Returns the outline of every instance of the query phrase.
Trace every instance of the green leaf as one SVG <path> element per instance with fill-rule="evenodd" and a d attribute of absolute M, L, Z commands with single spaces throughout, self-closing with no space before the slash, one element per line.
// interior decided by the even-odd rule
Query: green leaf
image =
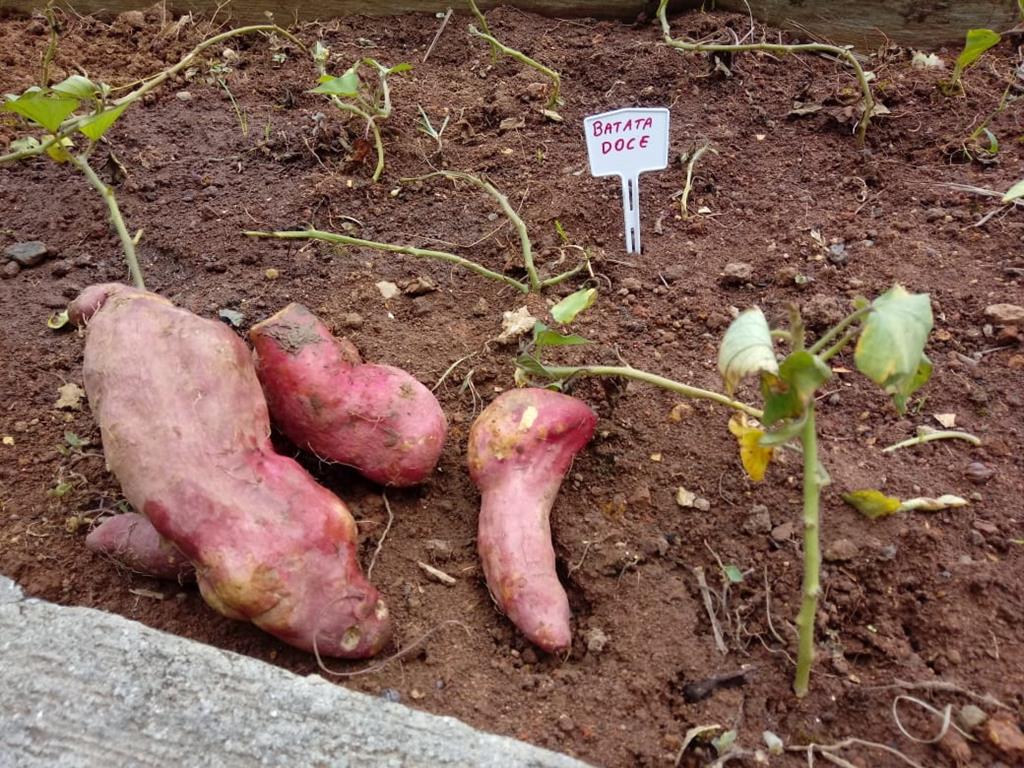
<path fill-rule="evenodd" d="M 855 508 L 862 514 L 870 519 L 875 519 L 896 513 L 900 509 L 901 501 L 897 498 L 888 496 L 877 490 L 871 489 L 866 489 L 847 493 L 842 495 L 843 500 Z"/>
<path fill-rule="evenodd" d="M 117 121 L 128 105 L 124 105 L 103 111 L 87 119 L 79 126 L 79 130 L 88 138 L 93 141 L 98 141 L 110 128 Z"/>
<path fill-rule="evenodd" d="M 413 65 L 409 63 L 401 63 L 396 65 L 395 65 L 386 70 L 386 74 L 399 74 L 413 70 Z"/>
<path fill-rule="evenodd" d="M 759 446 L 770 448 L 785 444 L 799 437 L 806 423 L 807 414 L 805 412 L 801 417 L 786 422 L 772 430 L 764 434 L 759 440 Z"/>
<path fill-rule="evenodd" d="M 311 93 L 352 97 L 357 96 L 360 84 L 358 72 L 358 63 L 336 78 L 325 74 L 320 79 L 320 85 L 311 91 Z"/>
<path fill-rule="evenodd" d="M 77 434 L 71 431 L 65 431 L 64 436 L 66 443 L 73 448 L 79 448 L 86 444 Z"/>
<path fill-rule="evenodd" d="M 597 298 L 597 289 L 591 288 L 589 289 L 582 289 L 571 294 L 560 301 L 551 308 L 551 315 L 558 322 L 562 324 L 569 324 L 583 311 L 593 305 Z"/>
<path fill-rule="evenodd" d="M 727 393 L 731 394 L 740 380 L 749 375 L 762 373 L 777 374 L 779 370 L 768 325 L 763 313 L 759 308 L 754 307 L 740 314 L 727 329 L 720 348 L 718 363 Z"/>
<path fill-rule="evenodd" d="M 45 128 L 52 133 L 57 132 L 63 120 L 75 111 L 81 102 L 77 99 L 69 96 L 44 94 L 39 88 L 30 88 L 16 98 L 9 95 L 5 97 L 6 102 L 3 106 L 4 110 L 14 112 Z"/>
<path fill-rule="evenodd" d="M 813 399 L 818 388 L 831 377 L 831 370 L 828 365 L 806 350 L 798 350 L 787 356 L 780 365 L 778 374 L 767 374 L 762 377 L 762 391 L 765 401 L 763 421 L 768 427 L 781 419 L 797 418 L 804 414 L 807 406 Z"/>
<path fill-rule="evenodd" d="M 563 245 L 567 245 L 569 243 L 569 239 L 565 230 L 559 219 L 555 219 L 554 223 L 555 229 L 560 241 Z"/>
<path fill-rule="evenodd" d="M 895 286 L 872 302 L 872 310 L 865 320 L 855 351 L 855 363 L 857 368 L 891 395 L 898 411 L 903 414 L 907 398 L 931 378 L 932 364 L 924 354 L 924 348 L 933 323 L 930 301 L 927 294 L 909 294 L 900 284 Z"/>
<path fill-rule="evenodd" d="M 77 99 L 84 100 L 95 98 L 96 94 L 99 89 L 97 85 L 87 78 L 80 75 L 71 75 L 63 81 L 55 85 L 51 86 L 51 90 Z"/>
<path fill-rule="evenodd" d="M 955 67 L 954 81 L 958 78 L 958 74 L 975 63 L 982 54 L 1000 42 L 1001 36 L 997 33 L 988 29 L 971 29 L 967 32 L 965 45 L 956 62 Z"/>
<path fill-rule="evenodd" d="M 991 155 L 996 155 L 999 151 L 999 143 L 997 138 L 989 128 L 983 127 L 983 132 L 989 140 L 989 146 L 984 150 Z"/>
<path fill-rule="evenodd" d="M 1024 196 L 1024 178 L 1022 180 L 1013 185 L 1005 194 L 1002 198 L 1002 203 L 1008 203 Z"/>
<path fill-rule="evenodd" d="M 742 571 L 735 565 L 725 565 L 723 569 L 725 575 L 729 582 L 733 584 L 737 584 L 742 583 L 743 579 L 744 579 Z"/>
<path fill-rule="evenodd" d="M 588 344 L 591 342 L 585 338 L 575 334 L 562 334 L 549 328 L 544 324 L 537 320 L 533 332 L 533 338 L 535 345 L 539 348 L 565 346 L 572 346 Z"/>

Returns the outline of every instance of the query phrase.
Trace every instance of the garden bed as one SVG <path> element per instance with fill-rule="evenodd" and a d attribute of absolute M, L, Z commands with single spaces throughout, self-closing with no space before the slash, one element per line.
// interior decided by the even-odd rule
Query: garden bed
<path fill-rule="evenodd" d="M 885 49 L 867 66 L 889 114 L 874 120 L 861 150 L 850 120 L 856 82 L 831 59 L 744 54 L 729 62 L 729 78 L 704 58 L 667 49 L 655 24 L 550 20 L 510 9 L 488 13 L 493 33 L 562 72 L 564 123 L 545 119 L 543 77 L 508 58 L 492 63 L 486 44 L 467 36 L 464 19 L 454 19 L 423 63 L 440 21 L 433 15 L 331 21 L 294 30 L 307 44 L 321 36 L 340 62 L 368 56 L 415 69 L 392 80 L 394 113 L 385 125 L 386 172 L 378 185 L 360 129 L 316 94 L 313 62 L 293 47 L 274 50 L 257 36 L 234 41 L 127 112 L 94 155 L 94 166 L 115 186 L 129 229 L 144 228 L 138 251 L 149 287 L 202 316 L 234 309 L 247 326 L 299 300 L 352 340 L 367 359 L 403 366 L 435 391 L 452 425 L 438 473 L 421 489 L 387 492 L 394 518 L 372 576 L 392 607 L 400 645 L 453 618 L 472 630 L 445 629 L 411 657 L 344 684 L 609 766 L 672 764 L 689 728 L 715 723 L 739 731 L 738 744 L 754 748 L 768 729 L 790 744 L 829 743 L 853 736 L 894 746 L 928 766 L 951 758 L 902 737 L 891 715 L 895 681 L 947 680 L 1020 708 L 1024 659 L 1020 440 L 1024 350 L 984 314 L 987 305 L 1024 302 L 1024 218 L 1013 208 L 974 225 L 999 202 L 944 186 L 951 182 L 1004 191 L 1021 176 L 1021 109 L 1012 107 L 990 120 L 1000 153 L 972 163 L 961 150 L 967 137 L 997 106 L 1021 58 L 1006 42 L 965 75 L 966 95 L 947 98 L 936 86 L 945 73 L 911 68 L 909 52 Z M 512 384 L 516 346 L 497 343 L 503 312 L 525 306 L 546 319 L 546 301 L 580 288 L 581 280 L 528 296 L 451 265 L 362 249 L 244 238 L 242 230 L 316 226 L 368 239 L 456 251 L 498 270 L 516 271 L 518 239 L 487 196 L 446 181 L 399 182 L 441 167 L 487 175 L 526 220 L 542 270 L 560 271 L 559 221 L 570 243 L 591 248 L 599 300 L 573 327 L 594 345 L 555 353 L 558 361 L 628 364 L 717 390 L 716 350 L 734 309 L 758 303 L 775 322 L 797 301 L 812 332 L 844 316 L 854 295 L 876 296 L 895 282 L 931 295 L 936 323 L 928 350 L 936 371 L 904 416 L 842 356 L 819 404 L 821 455 L 834 481 L 823 494 L 825 564 L 818 625 L 819 658 L 806 699 L 791 695 L 790 627 L 800 603 L 800 462 L 790 456 L 757 485 L 744 476 L 724 410 L 639 385 L 580 380 L 571 389 L 600 413 L 596 439 L 575 461 L 552 514 L 556 552 L 575 617 L 576 639 L 568 659 L 538 653 L 496 612 L 474 552 L 478 498 L 465 470 L 466 431 L 481 407 Z M 90 283 L 128 278 L 100 198 L 71 170 L 38 160 L 0 169 L 0 244 L 44 240 L 49 259 L 0 282 L 0 352 L 0 569 L 35 596 L 103 609 L 306 674 L 318 672 L 315 659 L 208 609 L 195 590 L 122 573 L 83 547 L 88 521 L 120 500 L 88 409 L 55 409 L 60 385 L 81 381 L 82 338 L 47 328 L 46 317 Z M 123 15 L 111 24 L 65 15 L 53 76 L 80 71 L 117 86 L 166 68 L 212 31 L 206 21 L 165 19 L 158 11 Z M 589 176 L 581 126 L 585 115 L 630 105 L 671 107 L 671 167 L 641 180 L 645 253 L 624 254 L 618 184 Z M 0 20 L 0 92 L 19 92 L 35 82 L 48 38 L 40 19 Z M 371 557 L 388 517 L 379 489 L 345 469 L 304 458 L 307 468 L 349 503 L 360 525 L 364 563 Z M 901 497 L 955 493 L 970 499 L 966 508 L 867 520 L 841 501 L 842 492 L 872 486 Z M 744 574 L 718 612 L 730 653 L 718 653 L 693 568 L 701 565 L 715 588 L 724 581 L 715 556 Z M 883 455 L 880 450 L 949 412 L 984 443 L 940 442 Z M 673 19 L 675 33 L 701 37 L 731 25 L 743 36 L 751 23 L 745 16 L 692 13 Z M 715 150 L 699 162 L 687 220 L 678 215 L 685 170 L 677 157 L 705 138 Z M 688 685 L 746 667 L 746 676 L 696 702 Z M 900 710 L 905 727 L 923 739 L 938 731 L 938 721 L 909 704 Z M 383 300 L 377 281 L 405 284 L 428 277 L 439 290 Z M 842 753 L 858 765 L 897 765 L 892 755 L 853 750 Z M 418 130 L 420 106 L 436 126 L 449 114 L 441 145 Z M 455 576 L 454 587 L 427 579 L 419 560 Z M 966 703 L 964 696 L 918 690 L 936 706 Z M 1014 758 L 974 744 L 979 765 Z M 675 502 L 680 486 L 708 503 L 683 509 Z M 979 484 L 965 470 L 976 461 L 995 472 Z M 0 151 L 17 134 L 9 121 L 0 128 Z M 709 747 L 684 758 L 700 765 Z"/>

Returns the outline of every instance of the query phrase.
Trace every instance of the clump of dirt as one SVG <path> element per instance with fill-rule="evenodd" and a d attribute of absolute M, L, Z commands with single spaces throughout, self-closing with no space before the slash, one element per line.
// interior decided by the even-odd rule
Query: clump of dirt
<path fill-rule="evenodd" d="M 906 740 L 890 716 L 894 681 L 952 681 L 1020 707 L 1022 582 L 1020 338 L 984 316 L 987 305 L 1022 303 L 1024 217 L 948 183 L 1005 191 L 1021 174 L 1020 109 L 996 113 L 988 127 L 1001 140 L 996 162 L 965 162 L 964 142 L 1013 81 L 1018 54 L 1004 43 L 967 74 L 965 97 L 946 98 L 936 86 L 943 73 L 913 69 L 906 51 L 882 50 L 871 62 L 877 94 L 890 113 L 875 120 L 861 150 L 841 109 L 857 95 L 849 72 L 824 57 L 735 56 L 726 76 L 705 58 L 666 49 L 655 26 L 546 19 L 506 8 L 488 15 L 495 34 L 563 73 L 563 123 L 544 118 L 545 79 L 466 35 L 464 19 L 455 18 L 423 63 L 439 22 L 433 15 L 336 20 L 295 30 L 307 43 L 323 37 L 337 74 L 363 55 L 415 69 L 393 80 L 394 115 L 384 124 L 387 169 L 375 186 L 363 127 L 311 93 L 316 70 L 300 50 L 247 37 L 207 56 L 125 115 L 95 152 L 95 165 L 116 191 L 130 229 L 145 229 L 138 250 L 150 287 L 198 314 L 241 313 L 243 329 L 296 299 L 352 339 L 366 359 L 403 366 L 431 387 L 455 364 L 436 391 L 452 425 L 438 474 L 422 488 L 387 493 L 396 518 L 375 564 L 374 579 L 393 607 L 400 644 L 452 618 L 473 628 L 436 635 L 417 656 L 344 684 L 607 765 L 672 765 L 689 728 L 713 722 L 738 731 L 738 746 L 753 750 L 768 729 L 790 744 L 831 743 L 852 735 L 897 747 L 924 765 L 954 764 L 945 751 Z M 541 269 L 554 273 L 574 257 L 555 229 L 558 220 L 572 244 L 591 248 L 600 298 L 574 328 L 595 344 L 558 353 L 559 360 L 629 364 L 716 389 L 715 350 L 734 310 L 758 303 L 775 320 L 795 301 L 822 328 L 857 295 L 875 296 L 895 282 L 931 295 L 937 323 L 929 348 L 936 374 L 903 418 L 842 356 L 819 408 L 822 455 L 833 481 L 823 498 L 825 564 L 818 622 L 819 657 L 806 700 L 790 693 L 801 567 L 799 465 L 789 457 L 760 486 L 745 479 L 722 411 L 639 385 L 580 381 L 571 389 L 601 414 L 596 439 L 575 461 L 552 514 L 554 541 L 575 617 L 575 642 L 566 659 L 546 656 L 522 640 L 488 597 L 475 552 L 477 498 L 465 470 L 465 433 L 481 405 L 511 386 L 515 345 L 495 345 L 503 312 L 527 305 L 535 317 L 547 318 L 547 302 L 580 286 L 572 281 L 537 299 L 447 265 L 366 250 L 244 238 L 240 231 L 313 225 L 366 238 L 457 251 L 498 270 L 517 263 L 519 241 L 488 198 L 443 180 L 402 183 L 439 167 L 488 175 L 528 223 Z M 84 549 L 84 531 L 121 501 L 87 406 L 56 409 L 57 388 L 81 380 L 82 337 L 46 328 L 46 316 L 92 282 L 127 279 L 101 200 L 68 168 L 38 160 L 0 169 L 0 246 L 44 240 L 49 256 L 0 280 L 0 351 L 0 571 L 47 600 L 97 607 L 306 674 L 318 671 L 312 658 L 206 608 L 195 590 L 122 573 Z M 78 72 L 120 86 L 168 66 L 211 31 L 211 25 L 150 12 L 112 22 L 64 15 L 52 77 Z M 644 254 L 624 254 L 617 182 L 589 177 L 581 127 L 585 115 L 629 105 L 670 106 L 672 165 L 641 182 Z M 35 82 L 48 38 L 40 19 L 0 20 L 0 92 L 17 92 Z M 308 467 L 354 509 L 367 562 L 387 519 L 380 491 L 346 470 L 303 457 Z M 958 492 L 972 503 L 966 508 L 868 521 L 840 501 L 841 492 L 866 486 L 904 497 Z M 952 414 L 984 444 L 939 443 L 882 455 L 880 448 L 909 436 L 936 413 Z M 729 652 L 718 653 L 693 568 L 702 566 L 716 595 L 727 582 L 718 562 L 739 568 L 744 578 L 713 602 Z M 692 13 L 673 20 L 676 33 L 698 36 L 750 21 L 717 13 Z M 714 148 L 697 166 L 688 219 L 678 209 L 686 168 L 675 159 L 704 140 Z M 428 278 L 439 290 L 383 300 L 375 282 L 406 283 Z M 904 726 L 923 738 L 940 725 L 923 711 L 902 711 Z M 856 765 L 896 765 L 894 756 L 855 748 L 842 753 Z M 979 765 L 1015 759 L 979 741 L 968 745 Z M 435 126 L 450 118 L 440 144 L 417 129 L 421 107 Z M 429 580 L 415 562 L 427 562 L 456 578 L 454 587 Z M 917 690 L 936 705 L 967 702 L 957 694 Z M 0 148 L 19 135 L 9 116 L 0 123 Z M 682 508 L 675 500 L 681 486 L 706 503 Z M 705 744 L 686 756 L 695 765 L 714 754 Z"/>

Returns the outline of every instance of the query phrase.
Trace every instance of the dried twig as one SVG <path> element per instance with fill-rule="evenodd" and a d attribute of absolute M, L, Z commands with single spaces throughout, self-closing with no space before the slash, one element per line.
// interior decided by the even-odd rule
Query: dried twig
<path fill-rule="evenodd" d="M 693 570 L 699 586 L 702 595 L 705 608 L 711 622 L 714 639 L 716 647 L 721 653 L 728 654 L 728 649 L 724 641 L 719 622 L 715 613 L 714 607 L 711 596 L 711 591 L 708 585 L 705 577 L 703 568 L 700 566 L 695 566 Z"/>
<path fill-rule="evenodd" d="M 382 494 L 382 499 L 386 510 L 388 514 L 388 521 L 384 530 L 378 540 L 377 545 L 366 572 L 366 578 L 369 580 L 378 555 L 382 548 L 385 539 L 390 529 L 393 522 L 393 514 L 386 496 L 386 494 Z"/>

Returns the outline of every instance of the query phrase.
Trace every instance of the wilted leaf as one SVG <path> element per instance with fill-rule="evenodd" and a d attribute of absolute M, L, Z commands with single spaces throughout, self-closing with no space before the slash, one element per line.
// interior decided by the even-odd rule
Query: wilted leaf
<path fill-rule="evenodd" d="M 17 113 L 43 127 L 53 134 L 57 132 L 63 120 L 76 110 L 79 105 L 79 100 L 73 97 L 56 94 L 47 94 L 36 88 L 30 88 L 17 98 L 7 94 L 3 110 Z"/>
<path fill-rule="evenodd" d="M 947 429 L 953 429 L 956 425 L 956 413 L 936 413 L 934 416 L 935 420 L 942 426 Z"/>
<path fill-rule="evenodd" d="M 86 120 L 79 126 L 79 130 L 88 138 L 93 141 L 98 141 L 112 126 L 117 121 L 128 105 L 126 104 L 115 108 L 106 110 Z"/>
<path fill-rule="evenodd" d="M 85 442 L 75 433 L 71 431 L 65 431 L 64 436 L 66 443 L 73 448 L 79 448 L 85 445 Z"/>
<path fill-rule="evenodd" d="M 225 308 L 218 311 L 218 316 L 229 323 L 234 327 L 240 327 L 244 320 L 244 315 L 237 311 Z"/>
<path fill-rule="evenodd" d="M 47 325 L 50 329 L 57 330 L 66 326 L 69 321 L 67 310 L 61 310 L 63 311 L 51 313 L 47 321 Z"/>
<path fill-rule="evenodd" d="M 54 406 L 57 409 L 62 409 L 79 410 L 81 407 L 81 400 L 86 395 L 83 389 L 73 382 L 69 382 L 58 388 L 59 397 Z"/>
<path fill-rule="evenodd" d="M 533 330 L 537 321 L 530 313 L 526 305 L 516 310 L 503 312 L 502 321 L 502 331 L 498 338 L 498 342 L 508 342 L 520 337 Z"/>
<path fill-rule="evenodd" d="M 875 519 L 893 514 L 900 509 L 901 501 L 897 498 L 888 496 L 877 490 L 867 489 L 847 493 L 842 495 L 842 499 L 870 519 Z"/>
<path fill-rule="evenodd" d="M 728 730 L 716 737 L 711 742 L 719 756 L 726 754 L 732 750 L 739 733 L 735 730 Z"/>
<path fill-rule="evenodd" d="M 564 298 L 551 308 L 551 315 L 558 322 L 562 324 L 571 324 L 579 314 L 594 304 L 597 298 L 597 289 L 591 288 L 577 291 Z"/>
<path fill-rule="evenodd" d="M 773 448 L 761 446 L 761 439 L 764 434 L 763 430 L 750 424 L 742 413 L 730 417 L 729 430 L 738 439 L 741 459 L 744 469 L 750 478 L 756 482 L 762 481 L 773 454 Z"/>
<path fill-rule="evenodd" d="M 930 497 L 920 497 L 902 501 L 897 498 L 888 496 L 876 490 L 862 490 L 842 495 L 844 500 L 870 519 L 875 519 L 897 513 L 916 510 L 929 511 L 938 511 L 950 508 L 966 506 L 968 501 L 958 496 L 949 494 L 934 498 Z"/>
<path fill-rule="evenodd" d="M 27 136 L 12 141 L 10 145 L 10 149 L 15 152 L 20 152 L 36 150 L 40 147 L 40 142 L 35 137 Z"/>
<path fill-rule="evenodd" d="M 731 394 L 741 379 L 751 374 L 767 373 L 778 374 L 778 368 L 769 327 L 761 309 L 754 307 L 740 314 L 731 324 L 727 330 L 722 342 L 719 353 L 719 369 L 723 378 L 726 391 Z"/>
<path fill-rule="evenodd" d="M 907 398 L 931 378 L 932 363 L 923 353 L 933 321 L 928 294 L 910 294 L 898 284 L 872 302 L 872 311 L 868 314 L 856 346 L 855 361 L 857 368 L 891 395 L 898 411 L 904 412 Z"/>
<path fill-rule="evenodd" d="M 563 122 L 563 117 L 559 113 L 554 110 L 548 109 L 544 109 L 540 112 L 548 119 L 554 122 Z"/>

